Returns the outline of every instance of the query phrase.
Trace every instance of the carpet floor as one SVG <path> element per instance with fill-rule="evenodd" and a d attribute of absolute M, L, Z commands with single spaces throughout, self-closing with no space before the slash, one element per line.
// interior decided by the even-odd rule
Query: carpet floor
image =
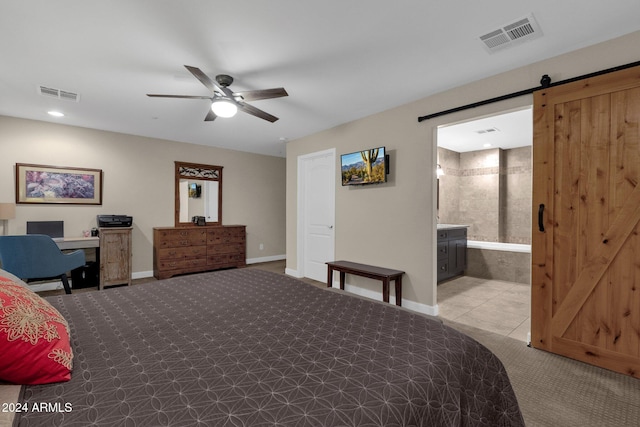
<path fill-rule="evenodd" d="M 530 348 L 523 342 L 518 340 L 450 321 L 444 321 L 450 326 L 472 337 L 490 349 L 501 359 L 508 373 L 515 391 L 527 426 L 579 427 L 640 426 L 640 380 L 540 350 Z"/>

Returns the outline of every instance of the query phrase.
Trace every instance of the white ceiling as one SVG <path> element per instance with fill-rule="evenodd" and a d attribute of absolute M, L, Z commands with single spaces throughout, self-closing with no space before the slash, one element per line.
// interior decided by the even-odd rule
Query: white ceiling
<path fill-rule="evenodd" d="M 437 141 L 438 146 L 460 153 L 494 148 L 509 149 L 532 145 L 533 131 L 532 107 L 518 110 L 465 122 L 444 126 L 438 128 Z"/>
<path fill-rule="evenodd" d="M 528 0 L 446 1 L 424 0 L 333 0 L 311 1 L 289 0 L 180 0 L 111 0 L 107 1 L 65 0 L 17 0 L 0 2 L 0 114 L 279 156 L 285 156 L 285 142 L 437 93 L 478 79 L 626 34 L 640 29 L 640 1 L 636 0 Z M 236 78 L 231 88 L 236 91 L 285 86 L 290 97 L 257 101 L 253 105 L 281 118 L 274 124 L 240 112 L 235 118 L 204 122 L 209 101 L 149 98 L 146 93 L 208 95 L 208 90 L 182 66 L 196 66 L 212 77 L 223 72 Z M 542 37 L 489 55 L 478 36 L 533 13 L 542 31 Z M 80 94 L 79 103 L 48 98 L 38 94 L 40 84 Z M 58 120 L 45 114 L 50 109 L 62 110 L 66 116 Z"/>

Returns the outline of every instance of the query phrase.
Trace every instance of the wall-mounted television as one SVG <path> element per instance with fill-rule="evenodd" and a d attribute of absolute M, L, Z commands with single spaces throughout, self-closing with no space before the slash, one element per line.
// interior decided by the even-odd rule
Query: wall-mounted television
<path fill-rule="evenodd" d="M 341 155 L 341 173 L 343 186 L 375 184 L 383 183 L 387 181 L 388 165 L 388 156 L 384 147 L 369 149 Z"/>

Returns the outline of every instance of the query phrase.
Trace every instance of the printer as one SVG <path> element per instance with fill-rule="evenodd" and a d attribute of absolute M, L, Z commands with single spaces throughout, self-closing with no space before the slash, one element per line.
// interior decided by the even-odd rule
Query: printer
<path fill-rule="evenodd" d="M 123 215 L 97 215 L 97 223 L 99 228 L 108 227 L 132 227 L 133 218 L 131 216 Z"/>

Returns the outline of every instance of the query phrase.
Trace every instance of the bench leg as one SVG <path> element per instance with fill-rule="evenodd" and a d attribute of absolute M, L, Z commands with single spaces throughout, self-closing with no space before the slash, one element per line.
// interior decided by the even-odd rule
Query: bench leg
<path fill-rule="evenodd" d="M 400 275 L 395 281 L 395 286 L 396 304 L 397 306 L 401 306 L 402 296 L 402 278 Z"/>
<path fill-rule="evenodd" d="M 333 268 L 329 266 L 328 267 L 328 272 L 327 283 L 327 287 L 332 287 L 333 277 Z"/>
<path fill-rule="evenodd" d="M 340 289 L 343 290 L 345 289 L 345 278 L 346 274 L 347 273 L 340 271 Z"/>
<path fill-rule="evenodd" d="M 388 278 L 384 278 L 386 279 L 383 279 L 383 301 L 387 303 L 389 303 L 389 292 L 390 282 Z"/>

